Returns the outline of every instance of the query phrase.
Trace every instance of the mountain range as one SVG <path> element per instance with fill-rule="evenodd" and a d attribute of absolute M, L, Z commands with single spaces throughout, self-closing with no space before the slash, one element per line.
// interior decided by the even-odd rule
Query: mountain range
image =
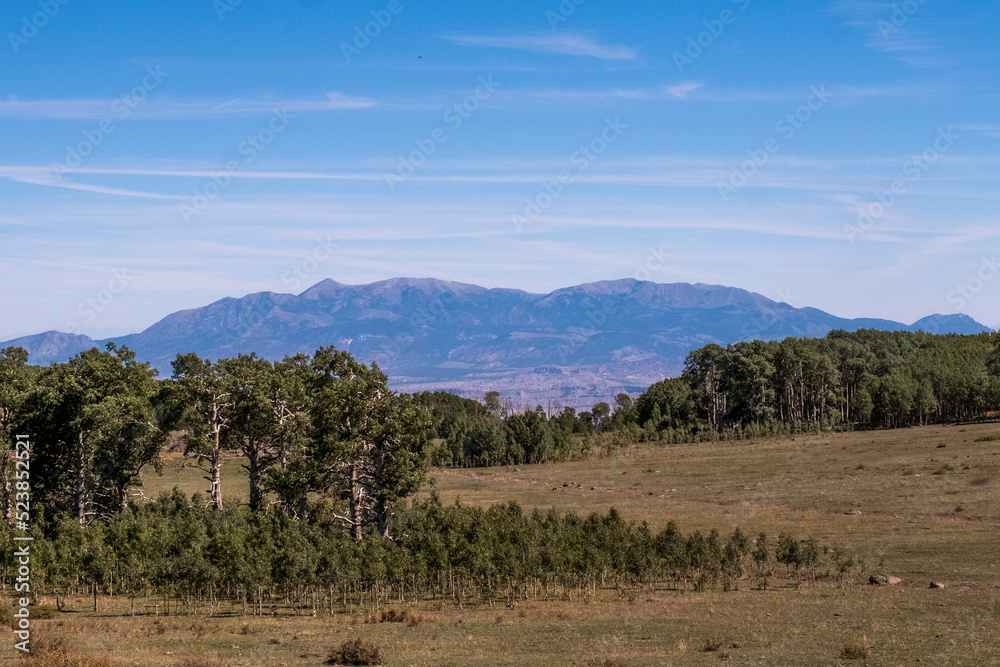
<path fill-rule="evenodd" d="M 968 334 L 992 331 L 966 315 L 932 315 L 909 325 L 882 319 L 843 319 L 814 308 L 797 308 L 742 289 L 707 284 L 661 284 L 628 279 L 585 284 L 540 294 L 430 279 L 397 278 L 364 285 L 346 285 L 327 279 L 297 295 L 264 291 L 239 298 L 225 298 L 203 307 L 173 313 L 139 333 L 103 340 L 53 331 L 0 343 L 0 347 L 19 346 L 29 350 L 31 363 L 40 364 L 63 361 L 82 351 L 111 341 L 128 347 L 168 377 L 175 354 L 193 352 L 212 359 L 253 352 L 270 360 L 332 344 L 366 363 L 377 362 L 400 391 L 445 390 L 479 398 L 492 389 L 512 399 L 515 405 L 556 403 L 583 408 L 623 391 L 635 394 L 662 379 L 680 373 L 687 352 L 709 343 L 727 344 L 750 339 L 774 340 L 789 337 L 820 337 L 834 329 L 854 330 L 864 328 Z"/>

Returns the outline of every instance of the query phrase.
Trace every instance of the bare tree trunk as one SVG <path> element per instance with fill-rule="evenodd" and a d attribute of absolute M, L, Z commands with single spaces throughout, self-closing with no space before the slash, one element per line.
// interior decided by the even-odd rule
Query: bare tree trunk
<path fill-rule="evenodd" d="M 359 479 L 357 466 L 355 463 L 351 468 L 351 488 L 350 511 L 350 519 L 352 523 L 352 539 L 359 542 L 363 537 L 361 521 L 361 512 L 362 490 L 361 484 Z"/>
<path fill-rule="evenodd" d="M 78 468 L 75 485 L 75 492 L 77 503 L 78 519 L 81 526 L 86 526 L 86 520 L 87 499 L 86 494 L 86 460 L 84 448 L 84 434 L 81 430 L 78 435 Z"/>
<path fill-rule="evenodd" d="M 223 509 L 223 501 L 221 487 L 221 425 L 219 422 L 219 407 L 217 401 L 213 407 L 213 434 L 214 438 L 210 476 L 211 488 L 210 493 L 214 509 L 219 510 Z"/>
<path fill-rule="evenodd" d="M 14 489 L 12 480 L 13 476 L 10 472 L 12 465 L 12 458 L 13 450 L 9 450 L 4 456 L 2 470 L 0 473 L 3 477 L 4 483 L 3 510 L 4 515 L 10 523 L 13 521 L 15 513 L 14 498 Z"/>
<path fill-rule="evenodd" d="M 127 510 L 129 505 L 128 491 L 128 487 L 125 486 L 120 489 L 119 493 L 121 502 L 120 505 L 121 511 L 123 512 Z"/>
<path fill-rule="evenodd" d="M 219 452 L 215 451 L 211 459 L 210 480 L 211 483 L 210 494 L 214 509 L 221 510 L 223 506 L 221 487 L 221 457 Z"/>

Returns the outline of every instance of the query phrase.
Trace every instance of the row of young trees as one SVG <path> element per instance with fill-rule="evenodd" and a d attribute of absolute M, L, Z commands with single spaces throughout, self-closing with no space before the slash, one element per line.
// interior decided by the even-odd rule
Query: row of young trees
<path fill-rule="evenodd" d="M 187 611 L 216 613 L 222 600 L 246 613 L 272 613 L 277 608 L 333 612 L 354 607 L 442 598 L 459 602 L 515 604 L 518 600 L 597 594 L 602 588 L 636 592 L 656 587 L 674 589 L 738 588 L 745 581 L 764 589 L 772 577 L 839 576 L 852 570 L 856 562 L 841 552 L 784 533 L 774 539 L 761 532 L 753 541 L 738 528 L 726 537 L 715 531 L 683 534 L 673 522 L 659 532 L 623 520 L 614 510 L 585 517 L 556 511 L 524 513 L 514 502 L 485 509 L 460 505 L 444 506 L 436 497 L 402 508 L 391 520 L 394 539 L 383 539 L 372 525 L 365 540 L 353 540 L 329 502 L 319 502 L 308 520 L 297 520 L 276 509 L 255 513 L 246 506 L 228 506 L 219 511 L 188 499 L 176 489 L 149 503 L 134 504 L 112 519 L 82 527 L 72 517 L 55 523 L 48 535 L 38 529 L 32 548 L 32 586 L 36 595 L 72 596 L 113 595 L 138 601 L 140 614 L 155 601 L 165 610 L 185 604 Z M 3 557 L 0 572 L 6 584 L 14 577 L 13 558 Z M 10 557 L 13 543 L 5 539 L 0 550 Z"/>
<path fill-rule="evenodd" d="M 1000 408 L 1000 333 L 968 336 L 864 330 L 853 332 L 835 331 L 820 339 L 740 342 L 726 347 L 711 344 L 689 353 L 683 375 L 654 384 L 633 402 L 622 396 L 613 415 L 604 424 L 605 429 L 653 439 L 685 439 L 761 435 L 805 429 L 840 427 L 894 427 L 980 418 Z"/>

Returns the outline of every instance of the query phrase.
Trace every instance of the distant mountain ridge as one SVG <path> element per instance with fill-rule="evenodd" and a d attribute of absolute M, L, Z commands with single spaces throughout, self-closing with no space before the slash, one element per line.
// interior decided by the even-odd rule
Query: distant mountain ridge
<path fill-rule="evenodd" d="M 126 345 L 168 377 L 175 354 L 191 352 L 214 359 L 252 352 L 273 360 L 300 352 L 310 354 L 323 345 L 334 345 L 366 363 L 378 362 L 398 391 L 449 390 L 478 398 L 491 389 L 524 402 L 558 401 L 565 405 L 586 406 L 622 391 L 639 392 L 652 383 L 680 372 L 687 352 L 709 343 L 727 344 L 756 338 L 819 337 L 834 329 L 854 330 L 864 328 L 970 334 L 992 331 L 966 315 L 932 315 L 909 325 L 882 319 L 842 319 L 815 308 L 797 308 L 739 288 L 689 283 L 662 284 L 628 279 L 588 283 L 543 294 L 430 279 L 397 278 L 364 285 L 346 285 L 327 279 L 296 295 L 262 291 L 171 314 L 139 333 L 97 341 L 88 337 L 52 331 L 0 343 L 0 347 L 19 346 L 29 350 L 31 363 L 42 364 L 65 360 L 82 351 L 111 341 Z"/>

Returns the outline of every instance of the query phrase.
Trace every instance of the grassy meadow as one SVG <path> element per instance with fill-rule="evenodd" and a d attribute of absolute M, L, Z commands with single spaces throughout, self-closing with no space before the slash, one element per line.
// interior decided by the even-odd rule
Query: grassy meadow
<path fill-rule="evenodd" d="M 725 535 L 738 526 L 751 536 L 764 529 L 773 540 L 781 530 L 846 549 L 863 563 L 847 581 L 830 578 L 795 586 L 793 580 L 777 579 L 763 592 L 746 580 L 738 591 L 681 592 L 658 590 L 624 597 L 612 589 L 590 597 L 504 606 L 459 608 L 454 602 L 430 601 L 409 608 L 404 622 L 369 622 L 364 611 L 334 616 L 242 616 L 224 607 L 222 616 L 167 615 L 152 600 L 131 610 L 127 601 L 103 598 L 95 614 L 90 599 L 69 600 L 67 611 L 33 623 L 39 643 L 66 647 L 69 655 L 88 656 L 90 661 L 48 657 L 25 664 L 226 667 L 266 665 L 320 665 L 341 642 L 359 636 L 382 647 L 385 665 L 749 665 L 1000 665 L 1000 440 L 985 439 L 1000 431 L 996 423 L 803 436 L 788 439 L 710 444 L 642 446 L 582 461 L 517 467 L 434 470 L 432 487 L 447 502 L 484 505 L 515 500 L 525 509 L 552 507 L 584 514 L 616 507 L 628 521 L 647 521 L 656 531 L 674 519 L 683 531 L 717 528 Z M 207 488 L 200 471 L 184 467 L 180 454 L 166 454 L 163 476 L 145 475 L 147 497 L 177 485 L 189 495 Z M 236 459 L 224 465 L 224 492 L 235 499 L 247 490 Z M 873 571 L 901 577 L 898 586 L 872 587 L 864 582 Z M 12 637 L 0 650 L 2 663 L 15 664 Z M 943 582 L 945 589 L 929 589 L 931 580 Z"/>

